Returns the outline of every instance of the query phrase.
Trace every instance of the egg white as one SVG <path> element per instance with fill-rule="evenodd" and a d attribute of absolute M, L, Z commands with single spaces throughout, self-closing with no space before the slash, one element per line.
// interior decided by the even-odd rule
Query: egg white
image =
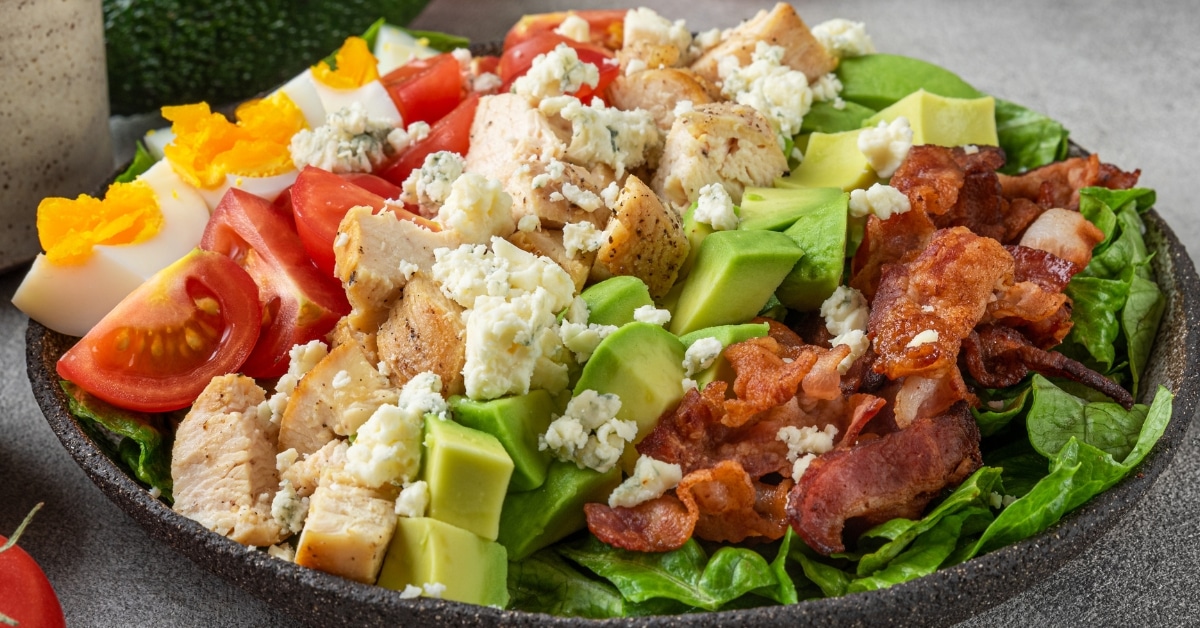
<path fill-rule="evenodd" d="M 33 319 L 55 331 L 74 336 L 83 336 L 131 292 L 156 273 L 185 255 L 198 245 L 209 217 L 209 210 L 202 196 L 174 172 L 167 161 L 161 160 L 140 177 L 154 192 L 163 216 L 162 226 L 158 233 L 141 243 L 120 245 L 97 245 L 86 262 L 78 265 L 62 265 L 49 262 L 43 254 L 39 254 L 13 297 L 14 305 Z"/>
<path fill-rule="evenodd" d="M 332 88 L 317 81 L 312 81 L 326 112 L 333 112 L 349 107 L 356 102 L 362 105 L 368 117 L 382 119 L 394 125 L 400 125 L 402 121 L 400 114 L 387 90 L 379 80 L 375 80 L 358 88 L 346 90 Z"/>
<path fill-rule="evenodd" d="M 316 87 L 316 81 L 313 79 L 311 69 L 306 69 L 277 90 L 277 91 L 285 93 L 302 112 L 309 127 L 314 129 L 324 124 L 326 117 L 326 109 Z"/>
<path fill-rule="evenodd" d="M 199 193 L 203 198 L 210 210 L 214 209 L 230 188 L 237 188 L 263 198 L 269 201 L 274 201 L 282 192 L 293 184 L 299 174 L 298 170 L 293 169 L 285 173 L 268 177 L 255 177 L 231 174 L 227 174 L 225 182 L 219 187 L 211 189 L 198 189 Z"/>
<path fill-rule="evenodd" d="M 415 59 L 423 59 L 438 55 L 437 51 L 425 45 L 419 40 L 400 28 L 389 24 L 384 24 L 380 29 L 376 38 L 373 53 L 378 61 L 378 71 L 381 75 L 385 75 Z"/>

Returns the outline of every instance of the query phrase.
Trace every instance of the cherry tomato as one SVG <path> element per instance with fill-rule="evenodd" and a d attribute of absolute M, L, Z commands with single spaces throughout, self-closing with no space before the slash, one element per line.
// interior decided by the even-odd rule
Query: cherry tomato
<path fill-rule="evenodd" d="M 285 215 L 264 199 L 238 189 L 231 189 L 214 210 L 200 243 L 201 248 L 225 254 L 247 271 L 257 284 L 262 313 L 261 330 L 255 348 L 240 369 L 244 374 L 257 378 L 279 377 L 288 370 L 290 348 L 325 336 L 350 309 L 340 282 L 316 268 L 308 256 L 296 230 L 290 226 Z"/>
<path fill-rule="evenodd" d="M 420 142 L 410 146 L 398 156 L 395 162 L 379 173 L 381 177 L 397 185 L 402 185 L 412 171 L 422 166 L 427 155 L 440 151 L 451 151 L 465 156 L 470 146 L 470 131 L 480 98 L 479 94 L 471 94 L 453 111 L 433 126 L 429 136 Z"/>
<path fill-rule="evenodd" d="M 599 80 L 595 88 L 585 84 L 573 95 L 586 103 L 590 103 L 592 96 L 603 94 L 608 85 L 619 73 L 620 69 L 612 52 L 602 47 L 575 41 L 550 31 L 544 31 L 536 34 L 504 51 L 498 67 L 499 74 L 502 81 L 501 92 L 507 92 L 513 81 L 528 72 L 537 56 L 552 51 L 561 43 L 574 48 L 581 62 L 593 64 L 599 69 Z"/>
<path fill-rule="evenodd" d="M 432 124 L 450 112 L 463 98 L 462 68 L 457 59 L 447 52 L 430 59 L 431 63 L 411 69 L 408 63 L 380 79 L 400 113 L 405 125 L 418 121 L 423 121 Z"/>
<path fill-rule="evenodd" d="M 510 29 L 504 40 L 504 49 L 506 50 L 521 43 L 542 32 L 551 32 L 558 28 L 567 17 L 573 14 L 587 21 L 590 28 L 590 43 L 614 50 L 620 49 L 622 45 L 624 20 L 628 10 L 588 10 L 559 12 L 525 15 Z"/>
<path fill-rule="evenodd" d="M 477 56 L 472 58 L 471 69 L 472 74 L 477 76 L 484 73 L 498 73 L 498 69 L 500 57 L 491 55 Z"/>
<path fill-rule="evenodd" d="M 60 628 L 66 625 L 61 605 L 46 575 L 32 557 L 18 545 L 14 544 L 0 551 L 0 614 L 0 618 L 14 621 L 22 628 Z M 5 536 L 0 535 L 0 549 L 9 541 Z"/>
<path fill-rule="evenodd" d="M 334 277 L 335 257 L 333 247 L 340 222 L 350 208 L 361 205 L 372 207 L 376 213 L 388 206 L 383 197 L 355 184 L 340 176 L 309 165 L 301 171 L 291 189 L 294 214 L 298 233 L 305 249 L 317 268 L 330 277 Z M 390 211 L 402 218 L 415 220 L 432 229 L 438 229 L 437 225 L 401 208 L 391 207 Z M 398 181 L 384 175 L 385 179 L 398 186 L 403 180 Z"/>
<path fill-rule="evenodd" d="M 123 408 L 148 412 L 160 412 L 181 409 L 191 404 L 214 376 L 238 371 L 256 344 L 262 319 L 257 287 L 250 275 L 227 256 L 197 248 L 146 281 L 123 300 L 57 362 L 57 374 L 103 400 Z"/>

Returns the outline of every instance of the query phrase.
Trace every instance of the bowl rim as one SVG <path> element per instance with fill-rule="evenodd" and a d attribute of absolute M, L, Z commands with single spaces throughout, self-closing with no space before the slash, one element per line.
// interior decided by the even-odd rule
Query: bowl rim
<path fill-rule="evenodd" d="M 1158 253 L 1151 260 L 1167 302 L 1145 378 L 1148 383 L 1164 383 L 1175 395 L 1172 417 L 1159 441 L 1137 468 L 1114 486 L 1075 509 L 1042 533 L 914 580 L 878 590 L 802 601 L 798 604 L 692 614 L 594 620 L 499 609 L 426 598 L 402 599 L 396 591 L 353 581 L 274 558 L 262 551 L 253 551 L 178 514 L 143 487 L 103 452 L 67 409 L 67 400 L 53 365 L 74 340 L 30 320 L 26 332 L 27 374 L 38 404 L 49 425 L 73 459 L 104 494 L 152 536 L 212 572 L 298 620 L 321 625 L 383 625 L 397 622 L 442 623 L 463 626 L 524 624 L 544 626 L 615 625 L 756 626 L 768 622 L 809 620 L 835 624 L 948 625 L 997 605 L 1047 577 L 1113 527 L 1142 497 L 1170 464 L 1197 409 L 1200 387 L 1185 387 L 1187 373 L 1200 372 L 1200 278 L 1182 243 L 1155 209 L 1145 212 L 1147 246 Z M 1170 332 L 1177 342 L 1164 342 Z M 272 587 L 261 586 L 268 577 Z"/>

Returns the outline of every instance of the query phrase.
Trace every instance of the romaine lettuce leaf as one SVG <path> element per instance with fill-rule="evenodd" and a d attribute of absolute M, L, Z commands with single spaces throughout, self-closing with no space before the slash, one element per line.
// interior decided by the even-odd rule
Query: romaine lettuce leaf
<path fill-rule="evenodd" d="M 1037 374 L 1033 379 L 1033 400 L 1026 421 L 1030 442 L 1037 451 L 1050 460 L 1073 438 L 1106 452 L 1118 460 L 1126 457 L 1136 443 L 1146 417 L 1147 407 L 1139 404 L 1127 411 L 1119 405 L 1109 401 L 1088 403 L 1062 390 L 1049 380 Z"/>
<path fill-rule="evenodd" d="M 1025 495 L 1005 508 L 963 559 L 998 548 L 1042 532 L 1059 520 L 1062 516 L 1115 484 L 1142 460 L 1162 435 L 1170 419 L 1173 395 L 1167 388 L 1159 386 L 1151 405 L 1147 410 L 1135 443 L 1127 455 L 1119 461 L 1109 453 L 1072 436 L 1050 460 L 1050 472 Z M 1036 420 L 1031 409 L 1029 421 Z"/>
<path fill-rule="evenodd" d="M 139 141 L 136 144 L 136 150 L 135 155 L 127 168 L 113 180 L 114 182 L 127 183 L 131 182 L 151 168 L 157 161 L 153 155 L 147 150 L 143 142 Z"/>
<path fill-rule="evenodd" d="M 780 587 L 776 572 L 764 557 L 752 550 L 730 546 L 722 547 L 710 558 L 695 539 L 690 539 L 679 549 L 661 553 L 643 553 L 614 548 L 589 535 L 581 542 L 558 547 L 559 553 L 613 583 L 627 601 L 644 602 L 657 598 L 664 598 L 707 610 L 716 610 L 748 593 Z"/>
<path fill-rule="evenodd" d="M 1006 100 L 995 98 L 995 114 L 998 140 L 1006 155 L 1006 164 L 1000 171 L 1010 174 L 1019 173 L 1066 158 L 1069 149 L 1068 132 L 1060 123 L 1046 116 Z"/>
<path fill-rule="evenodd" d="M 170 469 L 171 441 L 168 435 L 172 433 L 163 415 L 150 414 L 118 408 L 94 396 L 68 381 L 61 381 L 61 386 L 67 394 L 69 412 L 87 427 L 100 447 L 126 465 L 137 479 L 153 488 L 157 488 L 168 502 L 172 501 L 172 481 Z"/>

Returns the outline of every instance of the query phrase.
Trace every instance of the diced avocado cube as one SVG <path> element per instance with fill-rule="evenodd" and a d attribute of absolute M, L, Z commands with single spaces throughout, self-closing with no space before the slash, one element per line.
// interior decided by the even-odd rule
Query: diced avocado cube
<path fill-rule="evenodd" d="M 638 424 L 638 433 L 634 444 L 651 431 L 662 413 L 677 404 L 682 399 L 683 360 L 685 348 L 678 338 L 658 325 L 633 321 L 607 336 L 599 344 L 586 365 L 574 389 L 576 396 L 587 390 L 594 390 L 600 394 L 612 393 L 618 396 L 622 402 L 616 418 L 620 420 L 632 420 Z"/>
<path fill-rule="evenodd" d="M 839 205 L 844 211 L 846 207 L 846 194 L 841 188 L 771 188 L 751 187 L 744 190 L 738 230 L 763 230 L 782 231 L 787 229 L 801 216 L 828 206 Z"/>
<path fill-rule="evenodd" d="M 858 145 L 858 138 L 863 129 L 833 133 L 812 133 L 809 137 L 802 163 L 787 176 L 775 179 L 775 187 L 796 188 L 834 187 L 847 191 L 854 189 L 864 189 L 879 180 Z"/>
<path fill-rule="evenodd" d="M 995 102 L 991 96 L 969 99 L 940 96 L 922 89 L 907 96 L 869 118 L 865 123 L 871 127 L 882 121 L 890 122 L 901 116 L 907 118 L 913 133 L 913 145 L 931 144 L 943 146 L 980 145 L 998 145 L 995 115 Z"/>
<path fill-rule="evenodd" d="M 621 469 L 615 466 L 603 474 L 588 468 L 580 469 L 573 462 L 554 461 L 549 468 L 546 482 L 540 488 L 527 492 L 510 494 L 506 497 L 500 524 L 498 542 L 506 547 L 510 560 L 522 560 L 534 552 L 562 539 L 586 526 L 583 504 L 594 502 L 606 502 L 609 495 L 621 482 Z"/>
<path fill-rule="evenodd" d="M 984 95 L 952 72 L 928 62 L 900 55 L 884 54 L 874 54 L 853 58 L 842 59 L 836 72 L 843 86 L 840 96 L 845 100 L 878 110 L 885 108 L 914 92 L 921 89 L 943 96 L 959 98 L 977 98 Z"/>
<path fill-rule="evenodd" d="M 620 326 L 633 321 L 633 311 L 640 307 L 653 304 L 648 288 L 642 280 L 633 276 L 620 275 L 612 277 L 597 283 L 583 290 L 580 296 L 587 304 L 589 311 L 588 322 L 593 324 Z"/>
<path fill-rule="evenodd" d="M 501 544 L 483 538 L 459 527 L 428 517 L 416 518 L 400 517 L 391 541 L 377 582 L 379 586 L 402 591 L 409 585 L 420 587 L 429 584 L 439 584 L 445 587 L 442 598 L 466 603 L 504 607 L 508 602 L 507 579 L 507 552 Z"/>
<path fill-rule="evenodd" d="M 451 397 L 450 402 L 456 421 L 461 424 L 495 436 L 513 461 L 513 470 L 507 490 L 515 492 L 531 490 L 541 485 L 545 481 L 546 469 L 552 458 L 550 451 L 538 451 L 538 437 L 546 432 L 556 405 L 550 394 L 544 390 L 536 389 L 525 395 L 512 396 L 485 401 L 477 401 L 461 396 Z"/>
<path fill-rule="evenodd" d="M 783 279 L 805 253 L 792 238 L 777 231 L 717 231 L 703 240 L 694 269 L 685 281 L 670 323 L 670 332 L 681 335 L 707 327 L 747 322 L 759 312 Z"/>
<path fill-rule="evenodd" d="M 683 220 L 684 232 L 689 242 L 689 253 L 682 266 L 678 275 L 680 279 L 684 279 L 690 272 L 695 263 L 702 241 L 715 230 L 712 226 L 706 223 L 697 222 L 694 215 L 698 205 L 693 203 L 684 215 Z"/>
<path fill-rule="evenodd" d="M 449 420 L 427 418 L 425 422 L 425 455 L 423 461 L 422 477 L 428 484 L 430 499 L 428 513 L 430 517 L 461 527 L 489 540 L 496 538 L 502 504 L 514 466 L 512 460 L 496 437 Z"/>
<path fill-rule="evenodd" d="M 816 311 L 840 284 L 845 262 L 848 219 L 848 194 L 843 193 L 835 201 L 803 213 L 797 219 L 784 233 L 794 239 L 805 252 L 804 256 L 785 277 L 776 291 L 777 298 L 787 307 L 799 311 Z"/>

